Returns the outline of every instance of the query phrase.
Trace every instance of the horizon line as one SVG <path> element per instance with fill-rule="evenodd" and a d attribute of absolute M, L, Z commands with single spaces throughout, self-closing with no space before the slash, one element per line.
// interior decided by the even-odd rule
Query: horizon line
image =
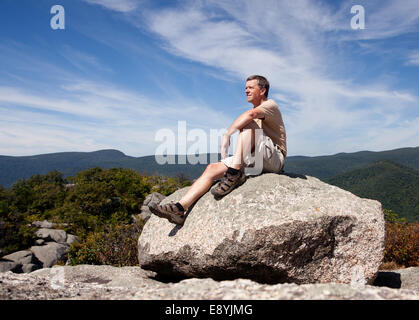
<path fill-rule="evenodd" d="M 185 154 L 155 155 L 157 154 L 152 155 L 136 156 L 131 156 L 117 149 L 98 149 L 100 150 L 88 151 L 65 151 L 45 153 L 29 155 L 0 155 L 0 157 L 13 157 L 15 158 L 32 157 L 57 154 L 70 153 L 91 153 L 107 151 L 115 151 L 123 154 L 124 156 L 134 158 L 139 158 L 155 156 L 165 156 L 169 157 L 174 156 L 198 156 L 203 154 L 208 155 L 215 154 L 213 153 L 191 154 Z M 374 153 L 391 151 L 403 149 L 412 149 L 419 148 L 419 146 L 410 146 L 406 147 L 402 147 L 394 149 L 381 150 L 379 151 L 363 150 L 351 152 L 346 152 L 344 151 L 333 154 L 321 155 L 316 156 L 296 155 L 287 155 L 287 158 L 292 157 L 308 157 L 312 158 L 315 157 L 332 156 L 340 154 L 345 154 L 365 152 L 376 152 Z M 220 152 L 216 153 L 220 155 Z"/>

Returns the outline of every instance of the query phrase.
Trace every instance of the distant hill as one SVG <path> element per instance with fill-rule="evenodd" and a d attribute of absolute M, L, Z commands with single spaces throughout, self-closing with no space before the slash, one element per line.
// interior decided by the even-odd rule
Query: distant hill
<path fill-rule="evenodd" d="M 351 192 L 356 195 L 365 198 L 375 199 L 381 202 L 383 207 L 392 210 L 409 221 L 419 221 L 419 171 L 387 160 L 383 160 L 370 164 L 363 168 L 350 171 L 324 180 L 329 183 Z"/>
<path fill-rule="evenodd" d="M 322 179 L 326 179 L 345 172 L 360 168 L 372 163 L 383 160 L 388 160 L 414 169 L 419 170 L 419 147 L 415 147 L 411 148 L 404 148 L 379 152 L 364 151 L 352 153 L 340 153 L 335 155 L 325 156 L 307 157 L 301 156 L 287 157 L 286 162 L 286 171 L 300 174 L 304 174 L 316 177 Z"/>
<path fill-rule="evenodd" d="M 168 176 L 175 176 L 182 173 L 191 179 L 198 177 L 207 166 L 204 164 L 193 165 L 189 164 L 159 165 L 155 160 L 155 156 L 135 157 L 128 156 L 117 150 L 101 150 L 92 152 L 66 152 L 46 154 L 30 156 L 0 156 L 0 185 L 7 188 L 11 187 L 13 183 L 22 178 L 26 179 L 35 174 L 45 174 L 51 171 L 57 170 L 62 173 L 64 177 L 74 176 L 77 172 L 94 167 L 107 168 L 130 168 L 136 170 L 141 173 L 152 175 L 152 174 Z M 171 156 L 177 164 L 180 156 Z M 205 155 L 209 164 L 211 154 Z M 219 160 L 219 155 L 214 155 Z"/>
<path fill-rule="evenodd" d="M 117 167 L 134 169 L 141 173 L 171 176 L 182 174 L 191 179 L 195 179 L 202 173 L 206 166 L 205 164 L 176 164 L 159 165 L 155 160 L 155 156 L 135 157 L 128 156 L 118 150 L 102 150 L 93 152 L 66 152 L 27 156 L 0 156 L 0 185 L 8 188 L 20 178 L 28 178 L 35 174 L 45 174 L 54 170 L 60 171 L 66 177 L 74 175 L 79 171 L 94 167 L 109 168 Z M 364 151 L 353 153 L 340 153 L 335 155 L 314 157 L 292 156 L 286 158 L 285 171 L 300 174 L 304 174 L 324 179 L 330 178 L 341 173 L 363 167 L 380 160 L 388 160 L 419 170 L 419 147 L 377 152 Z M 220 154 L 204 154 L 208 164 L 211 158 L 220 159 Z M 180 156 L 171 156 L 178 162 Z"/>
<path fill-rule="evenodd" d="M 414 147 L 378 152 L 365 151 L 353 153 L 340 153 L 335 155 L 311 157 L 299 156 L 291 156 L 286 158 L 285 168 L 286 172 L 313 176 L 352 192 L 362 197 L 380 200 L 385 208 L 392 209 L 400 215 L 408 218 L 415 217 L 419 222 L 419 212 L 417 211 L 418 195 L 414 190 L 418 190 L 419 147 Z M 207 164 L 173 164 L 159 165 L 156 161 L 154 156 L 136 157 L 128 156 L 117 150 L 102 150 L 93 152 L 67 152 L 18 157 L 8 156 L 0 156 L 0 185 L 8 188 L 19 179 L 28 178 L 35 174 L 45 174 L 56 169 L 66 177 L 70 177 L 83 170 L 94 167 L 109 168 L 119 167 L 124 168 L 130 168 L 144 174 L 151 175 L 177 176 L 181 174 L 190 179 L 195 179 L 202 173 Z M 202 155 L 210 164 L 210 159 L 220 159 L 220 154 L 206 154 Z M 171 156 L 175 163 L 179 162 L 180 158 L 186 156 Z"/>

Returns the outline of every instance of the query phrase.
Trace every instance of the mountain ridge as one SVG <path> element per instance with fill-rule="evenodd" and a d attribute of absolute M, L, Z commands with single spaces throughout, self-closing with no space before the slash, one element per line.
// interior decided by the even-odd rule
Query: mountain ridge
<path fill-rule="evenodd" d="M 129 156 L 118 150 L 112 149 L 105 149 L 89 152 L 64 152 L 43 154 L 27 156 L 10 156 L 0 155 L 0 185 L 7 188 L 21 178 L 28 178 L 35 174 L 45 174 L 54 170 L 60 171 L 64 177 L 69 177 L 80 171 L 93 167 L 110 168 L 115 167 L 130 168 L 145 174 L 151 174 L 173 176 L 182 174 L 192 179 L 196 178 L 205 170 L 206 164 L 187 164 L 159 165 L 155 160 L 155 155 L 136 157 Z M 372 151 L 361 151 L 353 153 L 338 153 L 334 155 L 314 156 L 290 156 L 286 158 L 285 171 L 300 174 L 304 174 L 326 179 L 341 173 L 362 167 L 379 160 L 388 160 L 419 170 L 419 147 L 410 147 L 376 152 Z M 211 159 L 220 159 L 220 154 L 203 154 L 209 164 Z M 172 155 L 176 163 L 183 155 Z"/>
<path fill-rule="evenodd" d="M 359 196 L 380 201 L 385 209 L 390 209 L 409 220 L 419 220 L 419 213 L 414 203 L 419 196 L 414 187 L 418 185 L 419 177 L 419 147 L 413 147 L 375 152 L 371 151 L 363 151 L 352 153 L 340 153 L 328 156 L 291 156 L 286 158 L 285 167 L 285 172 L 312 176 L 351 192 Z M 65 152 L 18 157 L 10 156 L 0 156 L 0 185 L 7 188 L 20 179 L 26 179 L 36 174 L 46 174 L 54 170 L 58 171 L 66 178 L 73 176 L 79 172 L 94 167 L 99 167 L 103 169 L 116 168 L 129 168 L 147 175 L 176 176 L 181 175 L 189 179 L 195 179 L 204 171 L 206 164 L 186 164 L 160 165 L 155 161 L 155 156 L 131 157 L 118 150 L 112 149 L 105 149 L 91 152 Z M 211 160 L 220 159 L 220 154 L 204 154 L 203 156 L 209 164 Z M 186 156 L 172 155 L 172 159 L 176 163 Z"/>
<path fill-rule="evenodd" d="M 360 197 L 375 199 L 381 202 L 383 208 L 392 210 L 409 221 L 419 220 L 419 171 L 409 167 L 387 160 L 380 160 L 364 167 L 346 172 L 325 180 L 325 182 L 335 185 Z"/>

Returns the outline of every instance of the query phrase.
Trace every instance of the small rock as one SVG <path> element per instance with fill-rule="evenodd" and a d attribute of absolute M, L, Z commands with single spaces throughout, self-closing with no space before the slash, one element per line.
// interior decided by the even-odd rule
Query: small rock
<path fill-rule="evenodd" d="M 161 202 L 165 197 L 165 196 L 157 192 L 156 192 L 149 194 L 145 199 L 141 208 L 141 212 L 140 215 L 141 219 L 145 222 L 149 219 L 152 214 L 150 210 L 149 209 L 148 204 L 152 202 L 157 203 L 157 204 Z"/>
<path fill-rule="evenodd" d="M 6 272 L 11 271 L 17 273 L 21 273 L 22 271 L 21 267 L 23 266 L 19 263 L 13 261 L 1 260 L 0 263 L 0 272 Z"/>
<path fill-rule="evenodd" d="M 408 267 L 410 268 L 400 269 L 395 271 L 400 273 L 402 285 L 401 286 L 402 289 L 407 289 L 414 290 L 418 292 L 419 292 L 419 267 Z"/>
<path fill-rule="evenodd" d="M 419 292 L 419 267 L 410 267 L 410 268 L 391 270 L 383 270 L 379 272 L 377 277 L 374 282 L 374 286 L 383 286 L 396 289 L 407 289 L 414 290 Z"/>
<path fill-rule="evenodd" d="M 53 224 L 50 222 L 46 220 L 42 221 L 34 221 L 32 222 L 32 226 L 40 228 L 45 228 L 49 229 L 53 228 Z"/>
<path fill-rule="evenodd" d="M 6 259 L 17 264 L 17 266 L 7 265 L 3 266 L 6 268 L 12 268 L 9 270 L 16 273 L 20 273 L 22 272 L 24 273 L 31 272 L 38 269 L 42 268 L 42 263 L 35 257 L 31 251 L 27 250 L 23 250 L 8 255 L 4 257 Z"/>
<path fill-rule="evenodd" d="M 165 197 L 165 196 L 157 192 L 155 192 L 146 196 L 145 200 L 143 201 L 143 205 L 146 206 L 151 202 L 160 203 Z"/>
<path fill-rule="evenodd" d="M 37 264 L 29 263 L 30 264 L 26 264 L 22 265 L 22 272 L 25 273 L 29 273 L 39 269 L 42 268 L 41 266 Z"/>
<path fill-rule="evenodd" d="M 23 250 L 8 255 L 4 257 L 6 259 L 23 265 L 28 264 L 40 264 L 40 263 L 36 258 L 31 251 L 27 250 Z"/>
<path fill-rule="evenodd" d="M 73 243 L 78 243 L 79 241 L 79 237 L 76 236 L 71 234 L 67 234 L 67 238 L 66 242 L 69 246 L 70 245 Z"/>
<path fill-rule="evenodd" d="M 67 238 L 67 233 L 63 230 L 58 230 L 52 229 L 42 228 L 37 231 L 36 231 L 35 235 L 39 238 L 40 238 L 46 241 L 54 241 L 58 243 L 65 243 Z"/>
<path fill-rule="evenodd" d="M 49 242 L 42 246 L 31 246 L 31 250 L 38 260 L 42 262 L 44 268 L 48 268 L 56 264 L 56 263 L 64 258 L 68 251 L 68 245 L 64 244 L 61 244 L 53 242 Z"/>

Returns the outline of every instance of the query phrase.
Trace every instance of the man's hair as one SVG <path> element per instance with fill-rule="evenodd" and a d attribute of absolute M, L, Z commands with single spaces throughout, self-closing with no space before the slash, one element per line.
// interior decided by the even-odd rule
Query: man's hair
<path fill-rule="evenodd" d="M 266 89 L 265 94 L 264 94 L 266 99 L 268 96 L 270 86 L 269 82 L 265 77 L 258 75 L 252 75 L 247 78 L 246 82 L 252 80 L 258 80 L 258 85 L 260 89 Z"/>

